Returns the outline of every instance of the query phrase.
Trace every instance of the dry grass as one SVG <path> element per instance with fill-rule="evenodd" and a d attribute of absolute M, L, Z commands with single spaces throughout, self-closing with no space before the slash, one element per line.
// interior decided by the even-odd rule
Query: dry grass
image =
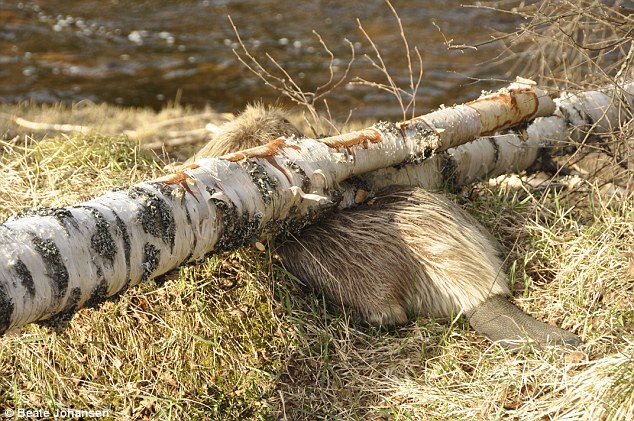
<path fill-rule="evenodd" d="M 198 110 L 176 105 L 167 107 L 159 112 L 147 109 L 126 108 L 88 102 L 81 102 L 70 106 L 58 104 L 46 105 L 24 103 L 16 106 L 0 106 L 0 126 L 4 139 L 12 139 L 17 136 L 34 134 L 38 138 L 54 137 L 64 132 L 69 135 L 84 134 L 97 134 L 111 136 L 124 135 L 140 141 L 143 148 L 155 151 L 163 155 L 168 152 L 174 159 L 185 160 L 203 144 L 210 140 L 217 131 L 220 125 L 230 119 L 232 115 L 225 113 L 218 113 L 210 109 Z"/>
<path fill-rule="evenodd" d="M 555 1 L 521 2 L 511 7 L 508 2 L 494 1 L 488 4 L 499 5 L 501 11 L 523 18 L 523 23 L 515 34 L 501 34 L 500 38 L 506 42 L 508 49 L 501 50 L 500 60 L 509 64 L 509 74 L 514 75 L 519 73 L 527 77 L 532 77 L 543 87 L 550 86 L 559 89 L 567 89 L 604 86 L 619 81 L 631 79 L 634 74 L 634 52 L 632 48 L 632 36 L 634 32 L 634 16 L 631 2 L 624 0 L 603 1 L 599 0 L 553 0 Z"/>
<path fill-rule="evenodd" d="M 199 266 L 182 268 L 179 275 L 158 288 L 150 282 L 131 289 L 120 298 L 93 309 L 80 311 L 65 331 L 56 333 L 35 325 L 0 339 L 0 408 L 108 410 L 112 419 L 487 419 L 586 418 L 625 419 L 632 414 L 632 367 L 634 363 L 633 218 L 632 200 L 606 202 L 592 184 L 581 183 L 571 190 L 564 187 L 530 188 L 527 181 L 517 189 L 481 184 L 476 200 L 466 206 L 499 237 L 509 252 L 517 303 L 537 318 L 556 323 L 580 335 L 586 344 L 579 353 L 529 347 L 513 355 L 477 336 L 464 320 L 419 320 L 392 333 L 355 326 L 344 315 L 330 312 L 318 296 L 306 293 L 268 254 L 245 250 L 216 257 Z M 159 175 L 164 164 L 134 141 L 122 136 L 41 134 L 32 136 L 12 134 L 4 139 L 0 160 L 0 217 L 6 217 L 21 208 L 42 205 L 61 206 L 116 186 Z"/>
<path fill-rule="evenodd" d="M 578 352 L 527 347 L 512 355 L 475 334 L 464 320 L 420 320 L 391 332 L 357 327 L 343 314 L 330 312 L 319 297 L 308 293 L 266 253 L 244 250 L 215 257 L 198 266 L 182 268 L 178 276 L 158 287 L 150 282 L 130 289 L 117 300 L 78 313 L 67 329 L 57 334 L 34 324 L 0 339 L 0 408 L 56 411 L 61 408 L 108 410 L 111 419 L 366 419 L 370 420 L 521 419 L 632 419 L 634 415 L 634 203 L 632 195 L 632 133 L 624 131 L 559 162 L 572 174 L 534 183 L 540 174 L 495 184 L 482 183 L 465 206 L 494 233 L 506 249 L 516 303 L 535 317 L 561 326 L 579 335 L 586 343 Z M 209 122 L 223 121 L 212 113 L 173 107 L 161 113 L 85 104 L 70 108 L 27 105 L 0 108 L 0 219 L 25 207 L 66 205 L 119 185 L 129 184 L 159 174 L 164 163 L 139 145 L 182 137 L 184 144 L 209 137 L 200 131 Z M 632 50 L 627 51 L 628 10 L 608 11 L 599 1 L 562 1 L 533 4 L 513 10 L 530 18 L 515 45 L 537 64 L 533 70 L 554 86 L 581 86 L 631 74 Z M 70 123 L 93 128 L 86 134 L 16 128 L 8 115 L 42 123 Z M 590 152 L 607 154 L 600 169 L 582 160 Z M 613 196 L 613 185 L 624 186 L 626 197 Z M 186 158 L 192 151 L 182 148 L 176 159 Z"/>

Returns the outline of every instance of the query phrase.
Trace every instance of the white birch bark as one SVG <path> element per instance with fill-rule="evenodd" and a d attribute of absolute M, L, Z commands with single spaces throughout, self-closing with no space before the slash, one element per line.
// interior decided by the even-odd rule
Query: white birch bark
<path fill-rule="evenodd" d="M 512 87 L 468 104 L 442 110 L 399 124 L 381 123 L 361 131 L 318 141 L 310 139 L 278 139 L 264 146 L 218 158 L 200 160 L 183 171 L 106 194 L 78 205 L 59 209 L 41 208 L 11 218 L 0 225 L 0 333 L 37 321 L 48 321 L 53 324 L 69 319 L 78 308 L 95 305 L 137 283 L 163 274 L 185 263 L 198 261 L 208 254 L 235 248 L 260 238 L 301 227 L 325 209 L 334 205 L 342 196 L 341 186 L 345 179 L 382 168 L 424 160 L 438 151 L 449 149 L 484 134 L 551 113 L 554 107 L 549 98 L 533 86 L 515 83 Z"/>
<path fill-rule="evenodd" d="M 511 172 L 518 172 L 528 168 L 533 164 L 543 148 L 547 148 L 551 151 L 558 148 L 585 141 L 588 135 L 605 134 L 619 129 L 634 113 L 634 82 L 601 90 L 576 93 L 562 93 L 561 97 L 554 100 L 556 109 L 552 116 L 536 118 L 523 130 L 483 137 L 450 149 L 443 153 L 437 154 L 426 160 L 396 167 L 383 168 L 361 176 L 359 184 L 368 186 L 375 190 L 392 185 L 415 185 L 428 189 L 440 189 L 447 185 L 457 187 Z M 340 207 L 347 207 L 352 200 L 352 194 L 348 194 L 346 203 L 342 203 Z"/>
<path fill-rule="evenodd" d="M 511 172 L 519 172 L 531 166 L 540 154 L 541 149 L 554 142 L 563 142 L 568 138 L 568 132 L 565 119 L 557 116 L 539 118 L 530 123 L 526 129 L 521 131 L 482 137 L 433 156 L 421 162 L 394 167 L 384 168 L 362 175 L 357 185 L 377 190 L 392 185 L 407 185 L 418 186 L 431 190 L 437 190 L 447 186 L 451 189 Z M 348 202 L 340 207 L 349 207 Z"/>

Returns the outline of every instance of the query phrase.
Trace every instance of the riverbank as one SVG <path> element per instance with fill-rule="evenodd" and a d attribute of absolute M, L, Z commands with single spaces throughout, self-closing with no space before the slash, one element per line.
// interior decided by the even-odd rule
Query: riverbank
<path fill-rule="evenodd" d="M 126 136 L 139 142 L 142 149 L 155 151 L 166 159 L 173 154 L 173 159 L 184 159 L 198 147 L 212 138 L 222 124 L 232 118 L 232 114 L 215 112 L 209 108 L 199 109 L 177 106 L 168 106 L 159 111 L 146 108 L 120 107 L 107 104 L 96 104 L 89 101 L 83 101 L 72 105 L 23 103 L 16 105 L 0 105 L 0 131 L 6 140 L 18 136 L 30 136 L 34 138 L 44 139 L 62 135 L 91 134 L 105 136 Z"/>
<path fill-rule="evenodd" d="M 479 183 L 467 198 L 452 196 L 486 226 L 503 245 L 511 277 L 515 303 L 535 317 L 574 332 L 584 340 L 584 347 L 575 351 L 527 346 L 518 353 L 509 353 L 472 332 L 464 318 L 449 320 L 418 319 L 406 326 L 389 332 L 355 325 L 347 315 L 328 309 L 319 296 L 305 292 L 299 283 L 279 265 L 270 253 L 244 249 L 210 258 L 200 265 L 182 268 L 178 275 L 158 285 L 148 281 L 97 308 L 80 310 L 65 330 L 57 333 L 35 324 L 0 339 L 0 409 L 43 411 L 99 411 L 114 419 L 431 419 L 470 419 L 562 417 L 622 419 L 634 411 L 631 374 L 634 370 L 633 292 L 634 210 L 631 199 L 606 198 L 601 189 L 607 180 L 589 176 L 573 184 L 571 174 L 536 184 L 521 174 L 496 182 Z M 72 107 L 29 104 L 1 107 L 0 219 L 26 208 L 70 205 L 112 188 L 159 176 L 167 163 L 190 156 L 181 146 L 148 147 L 193 132 L 209 139 L 212 129 L 230 116 L 172 106 L 160 112 L 83 103 Z M 190 150 L 201 142 L 184 142 Z"/>

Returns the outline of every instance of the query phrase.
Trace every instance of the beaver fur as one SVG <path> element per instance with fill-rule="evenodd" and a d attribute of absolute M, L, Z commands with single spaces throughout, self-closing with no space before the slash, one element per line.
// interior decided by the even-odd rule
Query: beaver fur
<path fill-rule="evenodd" d="M 393 186 L 381 191 L 369 201 L 356 208 L 336 212 L 329 218 L 304 229 L 298 238 L 287 238 L 276 250 L 286 268 L 309 286 L 324 295 L 332 305 L 354 312 L 363 322 L 383 326 L 400 325 L 417 316 L 450 317 L 465 313 L 473 329 L 507 348 L 514 349 L 528 339 L 542 343 L 577 345 L 581 342 L 576 335 L 539 321 L 526 314 L 507 300 L 511 294 L 496 243 L 485 229 L 471 216 L 444 196 L 415 187 Z M 302 136 L 291 123 L 283 110 L 253 104 L 234 120 L 224 126 L 220 135 L 195 155 L 195 159 L 218 156 L 263 144 L 282 136 Z"/>

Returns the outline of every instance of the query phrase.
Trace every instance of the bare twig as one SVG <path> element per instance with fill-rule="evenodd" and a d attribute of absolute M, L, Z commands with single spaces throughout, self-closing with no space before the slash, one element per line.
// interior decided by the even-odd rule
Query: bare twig
<path fill-rule="evenodd" d="M 240 49 L 233 51 L 239 61 L 266 84 L 293 102 L 305 108 L 309 117 L 305 116 L 306 123 L 311 127 L 314 135 L 324 134 L 325 124 L 329 131 L 339 132 L 332 119 L 326 99 L 334 90 L 342 86 L 348 81 L 352 65 L 356 58 L 354 46 L 348 39 L 344 39 L 350 49 L 350 56 L 343 71 L 337 72 L 336 57 L 318 32 L 312 31 L 322 48 L 329 56 L 328 75 L 328 80 L 311 91 L 301 88 L 293 76 L 273 57 L 268 53 L 264 54 L 271 64 L 267 66 L 254 56 L 244 43 L 233 20 L 229 17 L 230 22 L 235 33 Z M 395 17 L 404 49 L 409 78 L 408 86 L 404 88 L 398 85 L 388 69 L 379 49 L 357 18 L 358 27 L 373 50 L 373 56 L 365 55 L 371 66 L 379 71 L 385 78 L 385 82 L 372 81 L 359 77 L 352 78 L 349 83 L 368 86 L 391 93 L 396 99 L 403 113 L 403 119 L 407 119 L 408 114 L 413 118 L 416 114 L 416 95 L 421 83 L 423 74 L 423 66 L 421 54 L 417 47 L 411 48 L 406 38 L 402 22 L 396 10 L 390 1 L 386 0 L 387 5 Z M 415 60 L 418 68 L 415 72 Z"/>
<path fill-rule="evenodd" d="M 268 68 L 250 52 L 244 43 L 233 21 L 229 16 L 230 22 L 235 33 L 240 47 L 240 51 L 233 50 L 239 61 L 250 71 L 262 80 L 266 85 L 271 87 L 293 102 L 303 107 L 310 117 L 304 117 L 306 122 L 316 136 L 326 133 L 324 125 L 329 127 L 328 133 L 333 129 L 338 132 L 329 112 L 325 116 L 317 109 L 322 107 L 328 109 L 326 97 L 346 82 L 352 65 L 355 60 L 355 52 L 353 44 L 348 39 L 344 40 L 350 48 L 350 57 L 344 70 L 337 76 L 335 60 L 334 55 L 318 32 L 312 31 L 323 49 L 330 58 L 328 67 L 329 77 L 326 82 L 318 86 L 312 91 L 303 89 L 296 81 L 294 77 L 273 57 L 268 53 L 264 54 L 272 65 L 272 69 Z"/>
<path fill-rule="evenodd" d="M 391 93 L 396 98 L 403 113 L 403 119 L 407 119 L 408 112 L 412 118 L 416 115 L 416 95 L 423 77 L 424 69 L 421 55 L 417 47 L 413 49 L 417 58 L 418 70 L 416 77 L 414 77 L 414 68 L 412 58 L 412 52 L 406 37 L 400 17 L 390 1 L 391 0 L 384 0 L 395 17 L 404 49 L 409 73 L 409 85 L 406 90 L 399 86 L 394 79 L 382 57 L 380 50 L 365 29 L 358 18 L 357 22 L 359 29 L 370 45 L 373 52 L 374 58 L 366 54 L 364 57 L 369 61 L 371 65 L 381 73 L 385 78 L 387 83 L 381 83 L 372 81 L 359 77 L 354 78 L 351 83 L 369 86 Z"/>
<path fill-rule="evenodd" d="M 79 133 L 88 133 L 94 130 L 93 128 L 85 126 L 69 124 L 45 123 L 40 123 L 24 119 L 20 117 L 15 117 L 13 120 L 16 124 L 20 126 L 31 130 L 42 131 L 76 132 Z"/>

